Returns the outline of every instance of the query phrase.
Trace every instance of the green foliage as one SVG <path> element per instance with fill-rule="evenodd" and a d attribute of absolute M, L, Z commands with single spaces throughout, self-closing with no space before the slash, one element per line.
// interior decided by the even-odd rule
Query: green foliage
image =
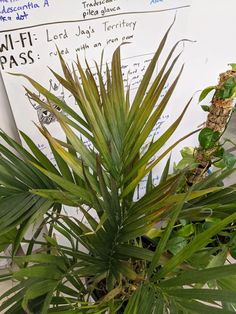
<path fill-rule="evenodd" d="M 228 65 L 230 65 L 232 70 L 235 71 L 236 69 L 236 64 L 235 63 L 231 63 Z"/>
<path fill-rule="evenodd" d="M 203 105 L 200 107 L 204 110 L 202 111 L 209 112 L 210 108 L 210 107 L 206 105 Z"/>
<path fill-rule="evenodd" d="M 219 139 L 220 135 L 220 133 L 209 128 L 203 128 L 199 134 L 199 142 L 200 144 L 203 149 L 209 149 L 214 147 Z"/>
<path fill-rule="evenodd" d="M 234 97 L 236 90 L 236 82 L 234 77 L 229 77 L 221 88 L 217 90 L 216 95 L 217 98 L 222 99 L 227 99 L 233 97 Z"/>
<path fill-rule="evenodd" d="M 200 102 L 205 99 L 210 92 L 216 89 L 216 86 L 210 86 L 206 88 L 201 92 L 201 93 L 199 97 L 199 102 Z"/>
<path fill-rule="evenodd" d="M 102 66 L 96 65 L 96 75 L 87 63 L 84 71 L 78 59 L 71 70 L 60 55 L 63 76 L 53 72 L 58 81 L 73 95 L 78 106 L 78 113 L 34 80 L 24 75 L 37 92 L 26 92 L 44 108 L 54 114 L 66 137 L 66 141 L 59 141 L 43 126 L 37 127 L 49 144 L 56 161 L 56 165 L 43 155 L 27 134 L 21 133 L 30 153 L 1 131 L 0 136 L 19 154 L 20 158 L 1 145 L 0 221 L 2 226 L 0 234 L 13 243 L 13 256 L 21 243 L 29 243 L 27 255 L 19 257 L 14 255 L 14 261 L 20 269 L 11 276 L 17 281 L 16 286 L 0 296 L 0 313 L 87 313 L 116 313 L 120 309 L 126 314 L 153 313 L 233 313 L 236 291 L 223 280 L 236 274 L 235 265 L 219 266 L 214 259 L 218 251 L 222 252 L 221 242 L 214 243 L 221 231 L 230 236 L 230 230 L 234 232 L 236 197 L 235 187 L 221 188 L 218 183 L 232 173 L 233 169 L 215 172 L 191 188 L 187 193 L 178 191 L 186 174 L 182 164 L 177 174 L 169 175 L 170 157 L 164 167 L 159 185 L 152 184 L 152 169 L 178 144 L 189 135 L 184 136 L 169 147 L 164 147 L 182 121 L 183 116 L 189 105 L 189 101 L 181 114 L 163 134 L 147 145 L 147 141 L 153 128 L 165 109 L 175 89 L 183 69 L 175 77 L 163 99 L 159 97 L 170 76 L 179 57 L 173 57 L 178 42 L 167 56 L 157 75 L 153 77 L 168 36 L 169 29 L 162 40 L 141 82 L 133 101 L 131 103 L 129 90 L 124 87 L 121 69 L 120 47 L 115 51 L 110 68 L 106 65 L 105 78 Z M 205 131 L 201 135 L 202 143 L 209 148 L 220 137 Z M 28 227 L 41 217 L 42 222 L 29 241 L 25 236 Z M 135 194 L 140 181 L 147 177 L 146 194 L 137 200 Z M 67 216 L 61 209 L 63 205 L 76 206 L 83 219 L 71 214 L 69 207 Z M 219 220 L 204 228 L 195 221 L 206 221 L 209 216 Z M 156 242 L 152 241 L 144 235 L 157 227 Z M 48 232 L 40 242 L 38 238 L 44 225 L 49 226 Z M 182 153 L 183 158 L 189 158 L 192 151 L 185 149 Z M 91 147 L 86 146 L 78 132 L 91 142 Z M 63 115 L 54 108 L 54 103 L 68 115 Z M 32 253 L 36 245 L 40 245 L 40 253 Z M 219 309 L 214 308 L 216 301 L 223 302 Z M 7 280 L 11 275 L 3 275 L 0 279 Z M 11 236 L 17 229 L 17 234 L 12 241 Z M 198 287 L 207 284 L 210 289 Z M 38 94 L 43 95 L 45 100 L 40 99 Z M 212 287 L 213 280 L 216 286 Z"/>
<path fill-rule="evenodd" d="M 174 165 L 175 172 L 176 171 L 182 170 L 188 167 L 188 169 L 192 169 L 192 168 L 196 167 L 197 164 L 195 159 L 194 156 L 194 149 L 191 147 L 185 147 L 180 151 L 182 158 L 177 164 Z"/>
<path fill-rule="evenodd" d="M 13 244 L 15 237 L 16 239 L 17 230 L 15 229 L 13 229 L 1 236 L 0 241 L 0 252 L 2 251 L 10 245 L 8 244 Z"/>
<path fill-rule="evenodd" d="M 208 96 L 208 94 L 214 90 L 215 90 L 215 97 L 219 99 L 226 99 L 234 97 L 236 92 L 236 82 L 234 77 L 229 77 L 220 89 L 217 89 L 216 86 L 210 86 L 204 89 L 201 93 L 198 101 L 201 102 Z M 209 111 L 209 107 L 207 106 L 202 106 L 202 109 L 205 111 Z M 232 68 L 232 70 L 235 70 L 235 64 L 230 64 Z"/>
<path fill-rule="evenodd" d="M 229 169 L 234 167 L 236 160 L 236 159 L 235 155 L 226 151 L 224 151 L 222 155 L 220 160 L 214 163 L 215 166 L 219 168 L 227 168 Z"/>

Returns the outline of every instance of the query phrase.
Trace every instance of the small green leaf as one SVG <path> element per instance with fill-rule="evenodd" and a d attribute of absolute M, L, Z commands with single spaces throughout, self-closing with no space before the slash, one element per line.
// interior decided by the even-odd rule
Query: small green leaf
<path fill-rule="evenodd" d="M 231 66 L 231 68 L 234 72 L 236 69 L 236 63 L 231 63 L 227 65 Z"/>
<path fill-rule="evenodd" d="M 221 157 L 222 159 L 214 163 L 214 166 L 218 168 L 225 169 L 223 168 L 231 169 L 233 168 L 236 162 L 236 156 L 226 151 L 225 150 L 222 157 Z"/>
<path fill-rule="evenodd" d="M 210 107 L 206 105 L 202 105 L 201 108 L 204 110 L 202 111 L 209 112 Z"/>
<path fill-rule="evenodd" d="M 217 98 L 221 99 L 225 99 L 230 98 L 234 95 L 236 87 L 236 82 L 234 78 L 235 77 L 231 77 L 227 79 L 222 88 L 218 90 L 216 94 Z"/>
<path fill-rule="evenodd" d="M 187 237 L 194 233 L 194 228 L 193 224 L 188 224 L 186 225 L 176 232 L 176 233 L 178 236 L 186 238 Z"/>
<path fill-rule="evenodd" d="M 192 147 L 184 147 L 181 151 L 181 155 L 183 158 L 186 157 L 192 157 L 194 153 L 194 148 Z"/>
<path fill-rule="evenodd" d="M 232 154 L 226 151 L 225 151 L 223 156 L 223 160 L 226 168 L 230 169 L 234 167 L 232 166 L 234 166 L 236 161 L 236 157 Z"/>
<path fill-rule="evenodd" d="M 201 93 L 199 97 L 199 101 L 200 103 L 203 99 L 207 98 L 206 97 L 211 91 L 216 89 L 216 86 L 210 86 L 206 88 L 201 92 Z"/>
<path fill-rule="evenodd" d="M 192 147 L 185 147 L 180 151 L 182 158 L 176 165 L 174 162 L 174 170 L 177 171 L 182 170 L 188 167 L 191 168 L 195 168 L 197 164 L 195 159 L 194 156 L 194 148 Z"/>
<path fill-rule="evenodd" d="M 225 168 L 225 165 L 222 158 L 221 160 L 220 160 L 216 162 L 214 162 L 214 165 L 216 168 L 223 169 Z"/>
<path fill-rule="evenodd" d="M 234 87 L 236 84 L 234 77 L 229 77 L 231 78 L 228 78 L 224 84 L 224 88 L 229 88 L 229 89 Z"/>
<path fill-rule="evenodd" d="M 178 236 L 176 237 L 175 237 L 169 240 L 167 244 L 167 248 L 171 253 L 175 255 L 176 254 L 182 250 L 187 244 L 188 243 L 186 239 L 186 238 Z"/>
<path fill-rule="evenodd" d="M 222 250 L 223 251 L 219 253 L 214 256 L 213 257 L 209 263 L 207 267 L 207 268 L 211 268 L 216 267 L 224 266 L 224 265 L 226 262 L 228 252 L 228 248 L 227 247 L 223 247 Z"/>
<path fill-rule="evenodd" d="M 216 143 L 219 139 L 220 133 L 209 128 L 205 128 L 203 129 L 202 129 L 199 135 L 199 139 L 200 145 L 201 145 L 203 149 L 209 149 L 215 146 Z"/>
<path fill-rule="evenodd" d="M 225 149 L 222 147 L 218 147 L 220 148 L 216 151 L 215 156 L 218 157 L 223 157 L 224 153 L 225 153 Z"/>
<path fill-rule="evenodd" d="M 154 239 L 161 236 L 164 231 L 165 230 L 155 228 L 151 228 L 147 233 L 147 236 L 152 239 Z"/>
<path fill-rule="evenodd" d="M 196 161 L 193 156 L 191 157 L 185 157 L 181 160 L 180 161 L 177 165 L 175 165 L 174 169 L 176 170 L 174 171 L 182 170 L 188 167 L 190 169 L 191 169 L 195 168 L 197 164 Z"/>

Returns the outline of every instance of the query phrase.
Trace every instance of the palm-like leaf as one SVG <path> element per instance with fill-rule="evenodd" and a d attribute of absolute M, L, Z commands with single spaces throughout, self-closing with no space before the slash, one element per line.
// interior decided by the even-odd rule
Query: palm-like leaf
<path fill-rule="evenodd" d="M 14 252 L 22 240 L 29 224 L 40 215 L 45 217 L 44 222 L 50 224 L 50 231 L 43 242 L 38 242 L 37 237 L 31 240 L 27 256 L 14 259 L 21 269 L 14 276 L 20 283 L 1 297 L 9 299 L 0 307 L 6 313 L 20 313 L 24 310 L 29 313 L 104 313 L 108 310 L 113 313 L 129 300 L 125 313 L 196 313 L 200 311 L 222 313 L 222 310 L 205 305 L 198 301 L 233 303 L 236 293 L 232 291 L 206 290 L 201 294 L 197 287 L 184 291 L 184 285 L 207 283 L 214 279 L 221 279 L 235 273 L 234 266 L 199 271 L 189 260 L 208 245 L 216 234 L 235 221 L 236 215 L 232 209 L 236 202 L 235 187 L 224 189 L 215 186 L 228 172 L 213 174 L 186 193 L 178 193 L 184 174 L 168 176 L 169 160 L 164 170 L 160 184 L 156 186 L 151 185 L 152 170 L 184 137 L 157 155 L 180 124 L 190 102 L 186 106 L 179 118 L 158 138 L 154 138 L 144 152 L 144 147 L 152 130 L 173 94 L 183 68 L 179 72 L 164 97 L 160 99 L 161 92 L 170 76 L 179 57 L 172 59 L 178 42 L 167 57 L 157 76 L 151 80 L 168 36 L 170 28 L 164 37 L 147 70 L 132 103 L 130 99 L 129 90 L 124 88 L 121 70 L 120 47 L 114 52 L 111 68 L 107 65 L 104 79 L 102 67 L 96 66 L 97 83 L 87 61 L 85 71 L 78 60 L 71 70 L 60 55 L 64 77 L 52 71 L 56 78 L 74 97 L 78 105 L 78 113 L 72 109 L 34 80 L 24 76 L 46 100 L 42 101 L 37 95 L 27 89 L 27 93 L 44 108 L 54 114 L 65 134 L 65 140 L 61 141 L 52 136 L 43 125 L 38 129 L 49 143 L 56 161 L 56 167 L 49 161 L 26 134 L 21 134 L 31 153 L 24 149 L 2 132 L 1 137 L 22 156 L 22 160 L 0 145 L 2 156 L 0 161 L 1 187 L 1 213 L 0 220 L 3 227 L 1 234 L 5 236 L 20 226 Z M 220 216 L 224 220 L 189 240 L 188 245 L 173 256 L 168 252 L 167 244 L 178 219 L 205 219 L 209 208 L 216 217 Z M 160 221 L 167 223 L 159 242 L 153 252 L 145 245 L 143 236 Z M 141 180 L 149 175 L 145 196 L 138 200 L 133 199 L 136 189 Z M 71 214 L 64 215 L 60 209 L 62 205 L 76 206 L 83 216 L 83 220 Z M 89 298 L 95 290 L 103 289 L 104 298 L 91 304 Z M 34 244 L 41 244 L 43 254 L 30 255 Z M 53 236 L 54 230 L 70 244 L 61 245 Z M 81 139 L 81 135 L 93 145 L 89 149 Z M 55 105 L 62 109 L 67 115 L 55 111 Z M 191 268 L 195 270 L 192 282 L 189 273 Z M 221 269 L 222 276 L 213 276 Z M 228 198 L 222 203 L 222 195 Z M 154 107 L 159 100 L 159 107 Z"/>

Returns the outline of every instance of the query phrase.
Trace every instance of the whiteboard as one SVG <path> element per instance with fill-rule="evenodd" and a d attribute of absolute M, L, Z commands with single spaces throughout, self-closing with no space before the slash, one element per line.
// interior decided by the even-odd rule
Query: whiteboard
<path fill-rule="evenodd" d="M 176 22 L 170 37 L 168 49 L 178 40 L 186 36 L 191 0 L 168 0 L 164 1 L 156 0 L 104 0 L 100 1 L 90 0 L 82 1 L 72 0 L 50 1 L 38 0 L 32 1 L 31 5 L 24 0 L 18 0 L 16 4 L 5 0 L 1 2 L 0 11 L 3 21 L 0 32 L 0 67 L 9 100 L 18 129 L 30 134 L 31 138 L 48 157 L 52 158 L 46 141 L 39 133 L 32 122 L 43 121 L 51 133 L 62 140 L 64 135 L 57 122 L 49 120 L 53 117 L 45 115 L 45 111 L 40 109 L 38 105 L 28 100 L 21 85 L 28 86 L 26 80 L 12 76 L 7 72 L 24 73 L 35 79 L 69 104 L 76 110 L 76 105 L 72 99 L 54 79 L 47 66 L 60 72 L 58 56 L 56 49 L 56 44 L 68 63 L 72 63 L 78 55 L 82 60 L 86 57 L 90 63 L 94 60 L 99 61 L 102 50 L 104 49 L 104 61 L 109 62 L 113 52 L 121 43 L 128 42 L 131 43 L 122 47 L 122 62 L 124 77 L 128 77 L 128 81 L 131 85 L 131 89 L 135 91 L 162 37 L 174 19 L 177 13 Z M 166 129 L 182 110 L 188 99 L 184 104 L 178 108 L 170 107 L 162 117 L 153 131 L 156 135 Z"/>
<path fill-rule="evenodd" d="M 163 132 L 178 115 L 191 96 L 196 92 L 195 98 L 173 140 L 196 128 L 205 120 L 206 114 L 202 112 L 197 103 L 198 91 L 209 85 L 217 84 L 217 75 L 227 69 L 227 63 L 235 62 L 236 55 L 232 38 L 235 21 L 234 13 L 236 8 L 235 0 L 211 0 L 207 1 L 199 0 L 97 0 L 59 0 L 34 0 L 29 3 L 24 0 L 13 1 L 7 0 L 0 0 L 0 48 L 8 41 L 9 50 L 0 51 L 0 57 L 3 61 L 1 72 L 5 86 L 0 83 L 1 126 L 12 134 L 15 134 L 13 118 L 9 107 L 10 103 L 17 127 L 28 134 L 46 154 L 50 154 L 45 143 L 32 123 L 38 121 L 38 112 L 35 106 L 29 102 L 25 95 L 22 86 L 28 84 L 23 80 L 10 76 L 7 72 L 25 73 L 34 78 L 47 87 L 53 89 L 57 96 L 65 97 L 65 101 L 71 102 L 70 95 L 64 94 L 62 89 L 56 84 L 47 68 L 48 65 L 55 70 L 60 71 L 55 45 L 58 46 L 67 62 L 72 62 L 78 53 L 80 59 L 86 57 L 89 61 L 98 60 L 102 50 L 105 49 L 105 60 L 109 61 L 111 55 L 115 48 L 123 41 L 128 41 L 132 43 L 122 47 L 122 59 L 125 73 L 130 72 L 130 79 L 135 89 L 142 74 L 141 70 L 146 67 L 161 38 L 177 12 L 177 19 L 172 33 L 170 37 L 169 46 L 182 37 L 196 40 L 196 44 L 186 44 L 182 58 L 185 63 L 185 69 L 177 89 L 169 105 L 158 126 L 158 132 Z M 55 121 L 47 126 L 51 132 L 59 137 L 63 135 Z M 196 143 L 196 137 L 192 137 L 180 146 Z M 11 54 L 15 59 L 11 63 Z M 23 60 L 27 54 L 27 63 Z M 10 42 L 11 35 L 13 50 Z M 23 59 L 19 56 L 23 52 Z"/>

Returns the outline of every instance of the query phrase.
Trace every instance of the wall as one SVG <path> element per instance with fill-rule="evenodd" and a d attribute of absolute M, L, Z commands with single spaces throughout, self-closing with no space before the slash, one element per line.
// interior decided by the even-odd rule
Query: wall
<path fill-rule="evenodd" d="M 0 75 L 0 113 L 1 111 L 0 118 L 0 128 L 2 129 L 8 134 L 16 138 L 18 137 L 16 126 L 11 108 L 10 107 L 9 101 L 7 95 L 2 79 L 1 74 Z"/>

